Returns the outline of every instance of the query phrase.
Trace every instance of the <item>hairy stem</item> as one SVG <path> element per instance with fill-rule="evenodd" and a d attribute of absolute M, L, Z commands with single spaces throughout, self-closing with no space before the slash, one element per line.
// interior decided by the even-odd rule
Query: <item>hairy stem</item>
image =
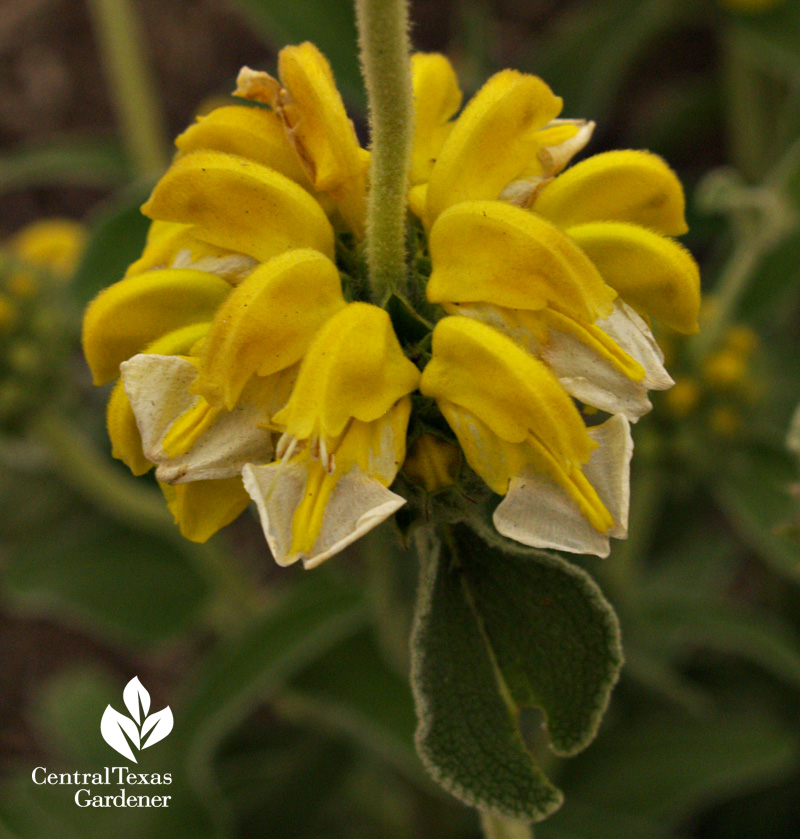
<path fill-rule="evenodd" d="M 392 291 L 402 292 L 406 284 L 405 244 L 408 182 L 413 136 L 413 103 L 409 51 L 407 0 L 355 0 L 362 68 L 368 96 L 371 131 L 371 182 L 367 213 L 368 266 L 374 301 L 381 304 Z"/>
<path fill-rule="evenodd" d="M 533 832 L 529 823 L 520 821 L 503 819 L 486 812 L 481 812 L 480 815 L 482 828 L 485 839 L 533 839 Z"/>

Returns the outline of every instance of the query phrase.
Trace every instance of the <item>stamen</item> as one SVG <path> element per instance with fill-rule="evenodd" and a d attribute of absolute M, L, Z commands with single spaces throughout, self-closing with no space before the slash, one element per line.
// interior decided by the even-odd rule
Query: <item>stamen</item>
<path fill-rule="evenodd" d="M 324 469 L 330 473 L 329 464 L 331 455 L 328 452 L 326 443 L 324 438 L 320 436 L 317 438 L 319 455 L 321 463 Z"/>
<path fill-rule="evenodd" d="M 282 462 L 288 462 L 291 458 L 299 442 L 297 437 L 291 436 L 290 442 L 288 446 L 281 457 Z"/>
<path fill-rule="evenodd" d="M 276 446 L 276 458 L 281 460 L 291 441 L 294 437 L 286 430 L 281 436 Z"/>

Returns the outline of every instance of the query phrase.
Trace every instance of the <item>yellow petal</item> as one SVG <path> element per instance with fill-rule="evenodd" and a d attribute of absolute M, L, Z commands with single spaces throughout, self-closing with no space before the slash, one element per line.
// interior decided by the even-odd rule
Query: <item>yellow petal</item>
<path fill-rule="evenodd" d="M 228 283 L 212 274 L 193 270 L 167 269 L 150 272 L 122 280 L 102 292 L 88 307 L 83 320 L 83 350 L 96 384 L 103 384 L 117 377 L 120 363 L 141 351 L 154 340 L 165 334 L 181 327 L 211 319 L 216 310 L 232 289 Z"/>
<path fill-rule="evenodd" d="M 263 466 L 245 465 L 242 474 L 245 484 L 257 506 L 266 538 L 277 564 L 287 566 L 301 558 L 306 569 L 315 567 L 385 520 L 406 502 L 403 498 L 389 491 L 378 481 L 365 475 L 356 467 L 336 480 L 322 470 L 319 461 L 295 462 L 275 463 Z M 321 490 L 325 504 L 315 505 L 316 493 Z M 308 545 L 310 539 L 314 542 L 307 551 L 297 551 L 297 545 Z M 295 515 L 302 505 L 302 515 Z"/>
<path fill-rule="evenodd" d="M 590 322 L 610 313 L 616 294 L 603 280 L 593 264 L 571 239 L 545 220 L 520 208 L 495 201 L 474 201 L 454 206 L 440 216 L 431 231 L 430 244 L 433 269 L 427 288 L 428 299 L 432 302 L 486 302 L 509 308 L 534 310 L 553 305 L 576 319 Z"/>
<path fill-rule="evenodd" d="M 362 236 L 366 207 L 366 174 L 358 140 L 339 93 L 328 61 L 313 44 L 306 42 L 300 45 L 286 47 L 280 52 L 278 66 L 281 82 L 284 88 L 276 107 L 285 123 L 288 133 L 315 189 L 330 194 L 346 222 L 358 236 Z"/>
<path fill-rule="evenodd" d="M 317 332 L 328 319 L 345 306 L 338 271 L 333 263 L 316 250 L 292 250 L 259 266 L 233 291 L 217 313 L 203 349 L 199 376 L 194 389 L 211 403 L 232 410 L 248 380 L 255 374 L 266 376 L 288 367 L 300 360 Z"/>
<path fill-rule="evenodd" d="M 150 245 L 165 236 L 170 235 L 179 230 L 184 229 L 188 229 L 189 225 L 172 222 L 157 220 L 153 220 L 149 226 L 146 238 L 146 245 Z"/>
<path fill-rule="evenodd" d="M 351 303 L 331 318 L 319 332 L 304 359 L 291 397 L 286 407 L 274 416 L 274 421 L 298 439 L 308 439 L 314 434 L 322 434 L 329 438 L 338 437 L 352 417 L 366 423 L 380 418 L 401 398 L 415 389 L 419 380 L 419 372 L 414 364 L 406 358 L 395 335 L 388 314 L 382 309 L 366 303 Z"/>
<path fill-rule="evenodd" d="M 107 407 L 107 427 L 112 446 L 112 456 L 123 461 L 136 476 L 141 475 L 150 470 L 154 464 L 144 456 L 142 440 L 136 417 L 124 388 L 123 381 L 119 380 L 113 389 Z M 198 323 L 170 332 L 148 345 L 144 352 L 153 354 L 176 355 L 185 354 L 209 329 L 211 323 Z"/>
<path fill-rule="evenodd" d="M 263 108 L 240 105 L 230 105 L 213 110 L 208 115 L 199 117 L 198 121 L 176 139 L 175 144 L 181 152 L 188 153 L 200 150 L 213 150 L 243 157 L 271 168 L 300 184 L 310 188 L 310 183 L 301 162 L 287 137 L 282 121 L 274 111 Z"/>
<path fill-rule="evenodd" d="M 144 351 L 149 354 L 166 355 L 190 355 L 193 347 L 205 338 L 211 326 L 211 321 L 205 321 L 177 329 L 164 335 L 147 345 Z"/>
<path fill-rule="evenodd" d="M 427 181 L 441 149 L 452 128 L 450 121 L 461 106 L 462 96 L 454 69 L 446 57 L 440 54 L 415 53 L 411 60 L 415 121 L 410 183 L 414 185 Z"/>
<path fill-rule="evenodd" d="M 599 358 L 606 362 L 631 381 L 640 382 L 645 379 L 645 371 L 642 365 L 628 354 L 623 348 L 598 325 L 581 323 L 553 309 L 547 309 L 540 315 L 549 328 L 573 337 L 589 349 Z"/>
<path fill-rule="evenodd" d="M 520 348 L 512 339 L 481 322 L 466 317 L 446 317 L 437 324 L 433 334 L 433 355 L 423 373 L 420 389 L 424 395 L 454 403 L 468 410 L 489 427 L 494 434 L 509 443 L 523 443 L 532 436 L 559 461 L 571 467 L 586 462 L 593 447 L 578 411 L 558 380 L 543 363 Z"/>
<path fill-rule="evenodd" d="M 532 209 L 561 227 L 568 227 L 594 221 L 619 221 L 641 225 L 667 235 L 681 235 L 688 230 L 684 216 L 685 204 L 682 186 L 674 173 L 659 156 L 643 151 L 621 150 L 598 154 L 580 162 L 561 174 L 538 194 Z"/>
<path fill-rule="evenodd" d="M 174 485 L 159 484 L 182 535 L 193 542 L 204 543 L 219 530 L 234 520 L 246 509 L 250 502 L 250 497 L 244 488 L 241 477 L 217 480 L 199 481 Z"/>
<path fill-rule="evenodd" d="M 366 495 L 372 501 L 367 505 L 374 527 L 381 519 L 375 520 L 374 499 L 378 499 L 384 518 L 405 501 L 401 498 L 376 490 L 375 483 L 382 487 L 388 487 L 394 479 L 405 456 L 405 439 L 412 401 L 406 396 L 388 411 L 386 415 L 367 423 L 355 420 L 349 425 L 335 454 L 335 467 L 332 472 L 323 465 L 321 458 L 316 460 L 310 457 L 307 451 L 290 464 L 290 468 L 299 463 L 304 464 L 307 472 L 302 500 L 297 505 L 292 518 L 291 554 L 308 556 L 319 539 L 326 523 L 332 516 L 338 519 L 336 526 L 341 529 L 342 510 L 333 508 L 330 502 L 347 487 L 355 488 L 361 485 L 365 476 L 369 483 Z M 364 502 L 363 493 L 356 493 L 352 500 L 355 509 L 348 510 L 347 516 L 351 517 Z M 360 526 L 367 524 L 359 513 Z"/>
<path fill-rule="evenodd" d="M 621 297 L 636 309 L 662 321 L 665 325 L 682 333 L 694 333 L 698 331 L 698 318 L 700 306 L 700 279 L 698 267 L 690 253 L 676 242 L 637 225 L 616 222 L 599 222 L 570 227 L 567 232 L 595 264 L 606 282 L 618 291 Z"/>
<path fill-rule="evenodd" d="M 507 492 L 510 480 L 524 469 L 526 462 L 524 444 L 506 442 L 492 432 L 490 428 L 471 412 L 447 400 L 440 400 L 438 403 L 444 417 L 456 435 L 469 465 L 495 493 L 503 495 Z"/>
<path fill-rule="evenodd" d="M 137 476 L 143 475 L 154 466 L 145 456 L 142 449 L 142 442 L 134 413 L 124 389 L 121 379 L 115 386 L 109 399 L 106 418 L 108 431 L 112 446 L 112 456 L 120 460 Z"/>
<path fill-rule="evenodd" d="M 285 176 L 260 164 L 217 151 L 197 151 L 178 158 L 158 183 L 142 211 L 151 218 L 194 225 L 197 237 L 218 246 L 264 261 L 291 248 L 313 248 L 332 257 L 334 245 L 332 228 L 322 208 L 304 189 Z"/>
<path fill-rule="evenodd" d="M 227 250 L 198 239 L 194 234 L 194 228 L 190 225 L 170 224 L 169 228 L 147 243 L 141 257 L 129 266 L 125 276 L 129 277 L 159 268 L 178 267 L 209 271 L 233 283 L 241 279 L 258 263 L 250 257 Z"/>
<path fill-rule="evenodd" d="M 537 480 L 537 476 L 549 476 L 567 495 L 594 530 L 606 534 L 615 522 L 579 465 L 565 463 L 562 458 L 557 457 L 541 440 L 531 435 L 524 443 L 510 443 L 495 435 L 488 426 L 470 411 L 441 399 L 439 405 L 443 414 L 458 438 L 469 464 L 491 489 L 499 494 L 505 494 L 514 489 L 521 479 Z"/>
<path fill-rule="evenodd" d="M 562 102 L 541 79 L 512 70 L 504 70 L 490 78 L 463 111 L 442 148 L 430 178 L 428 194 L 427 215 L 431 223 L 448 207 L 458 202 L 475 199 L 496 199 L 505 187 L 523 171 L 540 147 L 536 132 L 560 113 Z"/>
<path fill-rule="evenodd" d="M 365 422 L 355 419 L 349 424 L 343 437 L 335 450 L 335 469 L 337 473 L 346 473 L 356 464 L 366 476 L 377 480 L 387 487 L 392 483 L 405 459 L 406 447 L 406 434 L 412 406 L 410 397 L 404 396 L 383 415 L 376 420 L 369 422 Z"/>
<path fill-rule="evenodd" d="M 629 463 L 633 446 L 628 424 L 624 417 L 614 416 L 603 424 L 589 429 L 589 434 L 598 445 L 577 483 L 569 487 L 562 486 L 550 476 L 529 468 L 512 480 L 506 497 L 495 510 L 492 521 L 501 534 L 530 546 L 607 556 L 609 552 L 609 537 L 624 538 L 627 534 L 629 495 Z"/>
<path fill-rule="evenodd" d="M 410 211 L 419 218 L 427 225 L 426 216 L 427 195 L 428 183 L 423 183 L 411 188 L 408 195 L 408 204 Z"/>

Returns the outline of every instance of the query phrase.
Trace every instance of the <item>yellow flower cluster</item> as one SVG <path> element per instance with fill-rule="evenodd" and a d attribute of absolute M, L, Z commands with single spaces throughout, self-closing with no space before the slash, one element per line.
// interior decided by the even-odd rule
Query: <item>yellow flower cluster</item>
<path fill-rule="evenodd" d="M 759 343 L 757 335 L 750 327 L 740 324 L 730 328 L 722 335 L 719 347 L 705 358 L 699 371 L 691 368 L 676 376 L 675 386 L 666 394 L 664 401 L 671 420 L 683 421 L 692 416 L 699 417 L 713 433 L 721 437 L 733 437 L 745 426 L 746 415 L 764 394 L 755 373 L 757 367 Z M 667 347 L 672 354 L 677 355 L 676 348 L 668 340 Z M 713 309 L 713 301 L 707 300 L 704 309 Z"/>
<path fill-rule="evenodd" d="M 204 541 L 255 500 L 269 545 L 278 563 L 318 564 L 396 511 L 407 499 L 389 489 L 404 463 L 413 392 L 423 409 L 438 411 L 452 431 L 451 443 L 416 419 L 407 476 L 429 491 L 456 483 L 461 457 L 502 500 L 493 517 L 498 531 L 527 544 L 605 555 L 610 537 L 626 535 L 630 425 L 650 408 L 647 391 L 672 385 L 646 320 L 652 317 L 681 332 L 696 331 L 700 294 L 696 263 L 672 237 L 685 233 L 683 189 L 663 160 L 647 152 L 610 152 L 565 167 L 590 139 L 593 124 L 559 118 L 562 102 L 536 77 L 509 70 L 494 75 L 458 115 L 462 98 L 453 68 L 442 55 L 415 55 L 412 62 L 416 120 L 408 204 L 432 269 L 426 280 L 427 314 L 438 312 L 432 337 L 404 349 L 387 311 L 365 300 L 365 277 L 360 280 L 370 153 L 361 148 L 323 56 L 308 43 L 281 51 L 278 78 L 243 68 L 236 93 L 248 102 L 220 107 L 200 119 L 177 139 L 178 155 L 142 209 L 153 221 L 144 253 L 120 282 L 103 292 L 89 307 L 84 322 L 84 350 L 97 385 L 119 378 L 109 402 L 108 425 L 114 452 L 138 475 L 153 467 L 185 536 Z M 612 415 L 590 428 L 578 404 Z"/>
<path fill-rule="evenodd" d="M 50 386 L 67 337 L 67 317 L 59 292 L 76 268 L 86 243 L 86 232 L 80 224 L 67 219 L 54 218 L 32 222 L 3 243 L 0 271 L 0 423 L 13 426 L 41 401 L 41 392 Z"/>

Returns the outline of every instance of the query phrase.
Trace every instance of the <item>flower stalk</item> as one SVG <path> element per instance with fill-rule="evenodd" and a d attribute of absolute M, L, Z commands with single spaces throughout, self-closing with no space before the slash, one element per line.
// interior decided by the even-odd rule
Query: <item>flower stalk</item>
<path fill-rule="evenodd" d="M 90 0 L 89 6 L 108 78 L 108 88 L 120 122 L 120 131 L 131 165 L 139 176 L 158 174 L 168 166 L 166 131 L 155 86 L 143 53 L 140 27 L 128 0 Z"/>
<path fill-rule="evenodd" d="M 533 834 L 530 826 L 527 822 L 503 819 L 487 812 L 480 812 L 482 830 L 486 839 L 533 839 Z"/>
<path fill-rule="evenodd" d="M 406 282 L 405 244 L 407 195 L 414 126 L 408 31 L 408 12 L 406 0 L 355 0 L 362 68 L 368 94 L 371 134 L 371 181 L 367 214 L 368 266 L 374 301 L 380 305 L 392 291 L 403 292 Z"/>

